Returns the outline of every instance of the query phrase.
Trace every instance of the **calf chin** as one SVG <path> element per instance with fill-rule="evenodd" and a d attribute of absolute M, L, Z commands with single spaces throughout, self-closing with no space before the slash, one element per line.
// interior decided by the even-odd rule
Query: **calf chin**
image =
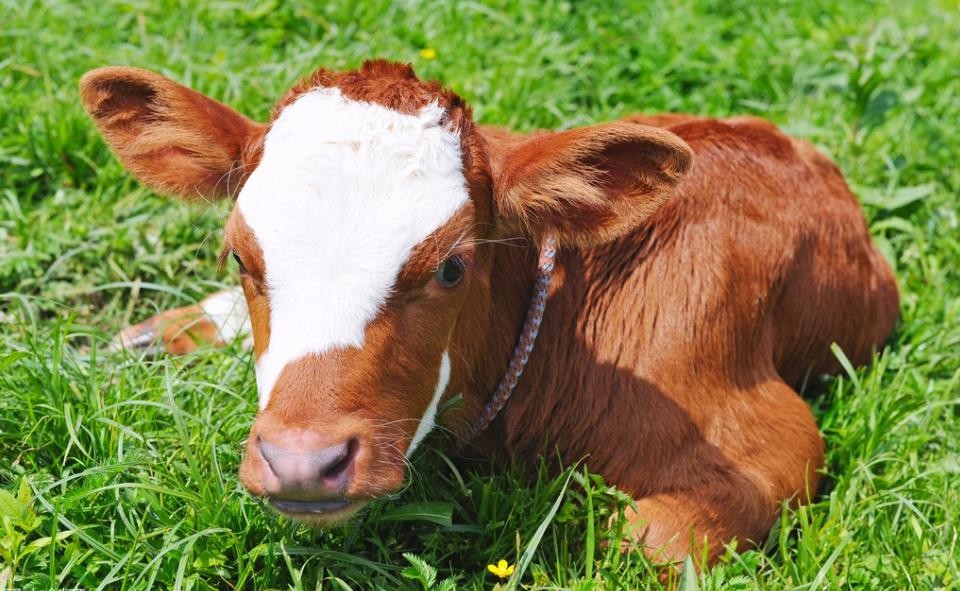
<path fill-rule="evenodd" d="M 314 513 L 307 511 L 300 511 L 272 503 L 273 508 L 287 518 L 304 524 L 313 527 L 323 529 L 336 527 L 344 524 L 350 520 L 356 513 L 366 505 L 367 501 L 362 500 L 358 501 L 352 501 L 347 505 L 342 508 L 320 513 Z"/>

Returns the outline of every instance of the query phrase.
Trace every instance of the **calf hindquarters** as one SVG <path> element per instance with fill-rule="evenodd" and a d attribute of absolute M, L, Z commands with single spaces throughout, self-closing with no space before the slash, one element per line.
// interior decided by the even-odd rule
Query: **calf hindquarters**
<path fill-rule="evenodd" d="M 836 374 L 841 367 L 829 347 L 835 342 L 855 366 L 865 365 L 888 337 L 899 315 L 899 296 L 893 272 L 881 253 L 870 239 L 866 223 L 838 168 L 805 141 L 793 140 L 796 150 L 814 173 L 814 181 L 823 197 L 818 213 L 819 231 L 808 231 L 794 259 L 788 283 L 784 287 L 775 311 L 778 337 L 774 355 L 777 368 L 788 383 L 797 384 L 809 374 Z"/>
<path fill-rule="evenodd" d="M 829 346 L 836 342 L 855 365 L 865 364 L 891 331 L 898 315 L 898 294 L 892 271 L 870 238 L 863 214 L 836 166 L 805 142 L 787 138 L 769 123 L 753 118 L 737 118 L 725 121 L 687 120 L 672 127 L 694 147 L 701 161 L 691 178 L 694 186 L 682 188 L 675 216 L 693 215 L 707 230 L 710 219 L 730 221 L 698 237 L 688 230 L 677 252 L 696 252 L 714 248 L 726 249 L 719 257 L 701 256 L 701 263 L 719 265 L 709 269 L 691 269 L 694 274 L 713 275 L 697 287 L 720 290 L 704 297 L 723 304 L 700 317 L 702 321 L 714 320 L 720 342 L 729 336 L 731 349 L 714 357 L 716 373 L 698 381 L 717 390 L 693 404 L 706 403 L 697 422 L 705 438 L 733 468 L 706 484 L 638 500 L 638 516 L 655 526 L 648 529 L 655 545 L 672 549 L 674 557 L 690 549 L 682 534 L 691 530 L 711 541 L 710 557 L 719 553 L 718 542 L 732 537 L 760 542 L 775 518 L 781 501 L 802 502 L 815 492 L 822 463 L 822 441 L 808 408 L 792 388 L 809 374 L 834 373 L 840 368 Z M 697 373 L 711 355 L 702 349 L 700 361 L 691 357 L 689 371 Z M 710 328 L 693 337 L 710 343 Z M 653 223 L 670 221 L 670 211 Z M 681 527 L 663 528 L 663 522 Z"/>

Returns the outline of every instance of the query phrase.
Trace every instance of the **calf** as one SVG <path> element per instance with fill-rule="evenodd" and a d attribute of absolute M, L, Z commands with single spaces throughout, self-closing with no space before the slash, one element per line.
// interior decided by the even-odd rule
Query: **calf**
<path fill-rule="evenodd" d="M 745 545 L 763 540 L 784 502 L 802 503 L 817 489 L 824 445 L 809 408 L 794 389 L 806 376 L 839 370 L 829 346 L 836 342 L 856 365 L 866 363 L 891 330 L 898 315 L 898 294 L 892 272 L 870 239 L 864 218 L 837 167 L 804 141 L 789 138 L 765 121 L 748 117 L 719 120 L 683 115 L 638 116 L 575 130 L 522 134 L 475 124 L 465 101 L 436 82 L 420 81 L 408 65 L 371 60 L 354 72 L 317 71 L 281 98 L 268 125 L 252 122 L 224 105 L 149 71 L 124 67 L 94 69 L 80 82 L 84 105 L 123 164 L 152 189 L 186 198 L 235 198 L 226 226 L 224 257 L 236 258 L 244 297 L 228 291 L 125 332 L 125 343 L 142 344 L 157 336 L 173 351 L 187 351 L 195 340 L 217 342 L 242 331 L 249 310 L 260 403 L 239 475 L 247 488 L 293 519 L 324 526 L 342 522 L 368 501 L 401 487 L 407 458 L 437 421 L 479 450 L 530 459 L 549 452 L 571 462 L 587 457 L 590 468 L 635 496 L 636 539 L 650 552 L 672 560 L 708 545 L 712 561 L 733 538 Z M 437 418 L 438 405 L 459 394 L 462 403 Z"/>

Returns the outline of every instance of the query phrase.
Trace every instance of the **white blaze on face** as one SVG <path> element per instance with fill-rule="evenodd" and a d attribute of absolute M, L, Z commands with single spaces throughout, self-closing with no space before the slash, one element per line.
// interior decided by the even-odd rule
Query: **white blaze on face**
<path fill-rule="evenodd" d="M 265 407 L 279 374 L 287 364 L 309 354 L 319 354 L 336 347 L 362 347 L 366 325 L 373 320 L 388 297 L 398 275 L 414 247 L 449 220 L 468 200 L 458 133 L 442 123 L 443 110 L 434 102 L 412 116 L 379 105 L 346 99 L 338 89 L 318 88 L 301 96 L 283 110 L 266 135 L 262 159 L 239 195 L 237 207 L 258 241 L 263 253 L 270 306 L 270 340 L 256 366 L 261 409 Z"/>
<path fill-rule="evenodd" d="M 442 356 L 438 380 L 433 397 L 426 410 L 411 441 L 406 453 L 407 458 L 411 457 L 420 443 L 435 426 L 436 414 L 439 402 L 446 389 L 450 379 L 451 367 L 449 355 L 445 350 Z"/>

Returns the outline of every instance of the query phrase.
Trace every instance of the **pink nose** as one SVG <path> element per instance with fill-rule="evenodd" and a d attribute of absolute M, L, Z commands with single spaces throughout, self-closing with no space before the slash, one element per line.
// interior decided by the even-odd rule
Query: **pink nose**
<path fill-rule="evenodd" d="M 288 432 L 277 441 L 271 441 L 257 436 L 257 448 L 265 461 L 262 466 L 265 492 L 273 501 L 310 501 L 342 499 L 346 493 L 355 473 L 356 458 L 359 450 L 359 441 L 354 437 L 334 445 L 322 446 L 312 432 L 304 431 L 292 433 Z"/>

